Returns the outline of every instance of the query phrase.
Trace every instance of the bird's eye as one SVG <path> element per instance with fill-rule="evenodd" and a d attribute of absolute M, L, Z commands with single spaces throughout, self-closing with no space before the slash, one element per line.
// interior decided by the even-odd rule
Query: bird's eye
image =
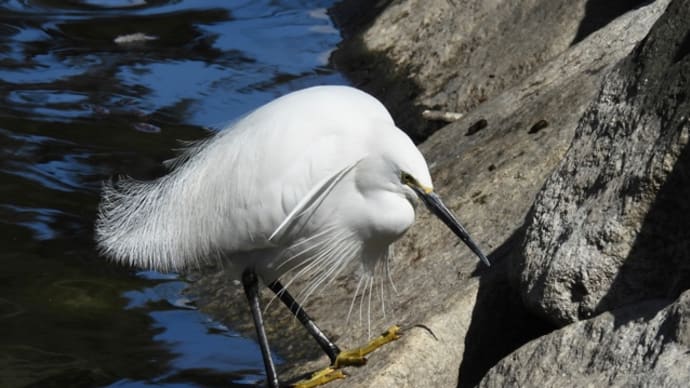
<path fill-rule="evenodd" d="M 402 173 L 401 171 L 401 183 L 406 184 L 414 183 L 415 181 L 415 179 L 409 174 L 403 171 Z"/>

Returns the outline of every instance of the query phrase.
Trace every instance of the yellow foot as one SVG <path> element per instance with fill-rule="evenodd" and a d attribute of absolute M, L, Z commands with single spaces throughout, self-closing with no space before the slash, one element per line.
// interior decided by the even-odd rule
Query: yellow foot
<path fill-rule="evenodd" d="M 367 363 L 365 356 L 382 346 L 401 337 L 401 330 L 399 326 L 392 326 L 378 337 L 373 339 L 363 346 L 349 351 L 342 351 L 337 357 L 333 365 L 322 370 L 314 373 L 309 379 L 301 380 L 291 386 L 294 388 L 311 388 L 326 384 L 337 379 L 344 379 L 346 376 L 340 368 L 347 366 L 361 366 Z"/>
<path fill-rule="evenodd" d="M 355 349 L 341 352 L 337 357 L 333 367 L 337 369 L 346 366 L 360 366 L 365 364 L 367 360 L 366 360 L 365 356 L 382 346 L 394 340 L 398 339 L 401 335 L 399 326 L 392 326 L 378 337 L 373 339 L 363 346 Z"/>
<path fill-rule="evenodd" d="M 340 370 L 335 369 L 332 367 L 328 367 L 311 375 L 311 378 L 299 381 L 291 386 L 294 388 L 311 388 L 326 384 L 334 380 L 339 379 L 343 379 L 347 376 Z"/>

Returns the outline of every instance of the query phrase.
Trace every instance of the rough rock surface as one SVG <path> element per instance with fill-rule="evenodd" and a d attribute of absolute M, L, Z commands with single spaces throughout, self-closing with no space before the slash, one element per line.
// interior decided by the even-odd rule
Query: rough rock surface
<path fill-rule="evenodd" d="M 490 370 L 479 386 L 484 388 L 499 387 L 525 387 L 534 386 L 557 387 L 687 387 L 690 377 L 690 291 L 683 294 L 675 303 L 668 305 L 668 300 L 650 300 L 604 313 L 592 319 L 572 324 L 527 344 L 501 361 Z"/>
<path fill-rule="evenodd" d="M 523 297 L 530 308 L 562 326 L 636 301 L 657 297 L 676 297 L 684 290 L 690 288 L 690 150 L 686 147 L 690 135 L 690 2 L 675 0 L 641 45 L 607 76 L 601 91 L 580 122 L 573 142 L 562 164 L 548 180 L 536 201 L 529 221 L 522 259 L 518 269 Z"/>
<path fill-rule="evenodd" d="M 498 0 L 469 2 L 441 0 L 408 0 L 391 2 L 383 9 L 374 8 L 379 14 L 362 34 L 348 41 L 336 55 L 339 65 L 353 74 L 358 86 L 375 94 L 389 107 L 398 121 L 404 124 L 416 139 L 421 140 L 438 127 L 421 119 L 420 111 L 427 108 L 464 113 L 472 111 L 478 105 L 519 84 L 542 66 L 618 16 L 650 1 L 642 0 L 614 0 L 603 2 L 583 0 L 534 0 L 516 1 Z M 371 9 L 371 6 L 351 6 L 355 1 L 345 1 L 341 8 Z M 352 22 L 350 17 L 340 23 L 346 26 Z M 370 16 L 368 12 L 358 12 L 359 17 Z M 336 21 L 344 18 L 335 11 Z"/>
<path fill-rule="evenodd" d="M 437 189 L 496 265 L 489 269 L 478 266 L 476 258 L 437 220 L 420 208 L 417 223 L 397 245 L 391 264 L 391 277 L 399 292 L 386 299 L 386 317 L 381 316 L 378 292 L 373 296 L 371 329 L 375 334 L 394 322 L 408 328 L 403 338 L 371 355 L 365 368 L 348 368 L 349 379 L 329 386 L 422 387 L 470 386 L 478 382 L 489 368 L 522 344 L 552 329 L 534 318 L 522 305 L 518 293 L 511 285 L 508 271 L 524 235 L 523 221 L 544 181 L 561 160 L 570 143 L 579 119 L 599 88 L 602 77 L 641 40 L 664 9 L 668 1 L 660 1 L 625 14 L 605 26 L 580 38 L 577 18 L 567 22 L 567 33 L 552 31 L 559 39 L 545 34 L 544 40 L 560 41 L 559 46 L 518 76 L 494 75 L 512 80 L 486 94 L 487 100 L 457 121 L 437 132 L 420 146 L 429 162 Z M 345 321 L 358 280 L 351 276 L 342 278 L 310 299 L 307 310 L 345 348 L 359 344 L 367 338 L 367 301 L 356 300 L 354 319 Z M 303 365 L 304 359 L 313 359 L 321 352 L 284 308 L 276 303 L 267 310 L 266 319 L 271 342 L 287 362 L 283 366 L 284 378 L 326 365 L 325 356 Z M 240 290 L 228 284 L 223 275 L 203 276 L 193 285 L 194 291 L 202 296 L 201 307 L 247 333 L 254 331 Z M 541 11 L 534 1 L 531 10 L 542 16 L 524 26 L 537 26 L 559 20 L 562 11 L 549 0 L 543 0 Z M 421 41 L 435 42 L 443 37 L 421 37 L 413 31 L 397 32 L 394 41 L 403 45 Z M 509 62 L 529 51 L 512 51 L 495 45 L 493 55 L 505 54 L 494 61 Z M 471 41 L 475 47 L 491 46 L 496 34 L 478 34 Z M 509 14 L 499 2 L 491 2 L 498 12 L 497 19 L 492 19 L 489 9 L 483 20 L 488 24 Z M 417 9 L 434 8 L 415 1 L 400 1 L 388 7 L 419 5 Z M 474 12 L 458 18 L 453 28 L 473 22 Z M 514 47 L 521 47 L 528 35 L 513 33 Z M 427 24 L 447 22 L 444 12 L 435 12 L 436 22 L 427 17 Z M 457 38 L 448 42 L 448 51 L 465 41 Z M 481 72 L 487 62 L 477 62 L 474 71 Z M 521 22 L 525 14 L 518 12 L 513 23 Z M 363 306 L 364 320 L 358 320 L 359 306 Z M 446 72 L 453 72 L 454 65 L 444 64 Z M 552 29 L 548 28 L 534 32 L 536 37 Z M 409 18 L 418 22 L 423 13 Z M 511 21 L 502 19 L 506 29 Z M 292 293 L 300 292 L 298 283 Z"/>
<path fill-rule="evenodd" d="M 555 386 L 686 387 L 690 378 L 690 300 L 689 220 L 690 216 L 690 150 L 687 146 L 690 136 L 690 3 L 677 0 L 672 2 L 644 40 L 607 75 L 598 96 L 582 117 L 571 146 L 560 166 L 547 181 L 528 218 L 522 253 L 515 264 L 522 296 L 529 308 L 563 328 L 528 343 L 502 360 L 485 375 L 480 387 L 524 386 Z"/>

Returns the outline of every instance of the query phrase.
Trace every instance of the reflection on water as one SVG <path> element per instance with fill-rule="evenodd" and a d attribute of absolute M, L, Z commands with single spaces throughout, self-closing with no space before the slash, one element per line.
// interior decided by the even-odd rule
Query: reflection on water
<path fill-rule="evenodd" d="M 128 270 L 108 263 L 96 255 L 91 236 L 101 181 L 119 172 L 147 179 L 161 172 L 160 162 L 170 157 L 179 140 L 204 137 L 206 132 L 279 95 L 309 85 L 346 82 L 328 66 L 328 56 L 340 38 L 325 12 L 332 1 L 117 0 L 39 1 L 22 0 L 0 2 L 0 244 L 0 386 L 104 386 L 125 387 L 254 386 L 262 381 L 263 367 L 257 345 L 195 310 L 192 302 L 180 296 L 185 284 L 173 276 Z"/>

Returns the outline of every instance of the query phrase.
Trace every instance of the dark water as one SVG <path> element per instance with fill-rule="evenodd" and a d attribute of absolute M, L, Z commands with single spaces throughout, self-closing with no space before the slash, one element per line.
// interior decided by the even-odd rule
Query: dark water
<path fill-rule="evenodd" d="M 174 276 L 129 270 L 106 262 L 95 253 L 92 235 L 101 182 L 117 172 L 147 179 L 161 172 L 160 162 L 170 157 L 179 140 L 204 137 L 207 127 L 215 127 L 285 92 L 314 84 L 346 83 L 328 64 L 328 54 L 341 38 L 324 11 L 333 1 L 182 1 L 136 0 L 0 1 L 0 254 L 0 387 L 101 386 L 126 387 L 159 386 L 171 387 L 253 385 L 262 380 L 263 367 L 257 345 L 194 309 L 194 304 L 180 293 L 186 285 Z"/>

